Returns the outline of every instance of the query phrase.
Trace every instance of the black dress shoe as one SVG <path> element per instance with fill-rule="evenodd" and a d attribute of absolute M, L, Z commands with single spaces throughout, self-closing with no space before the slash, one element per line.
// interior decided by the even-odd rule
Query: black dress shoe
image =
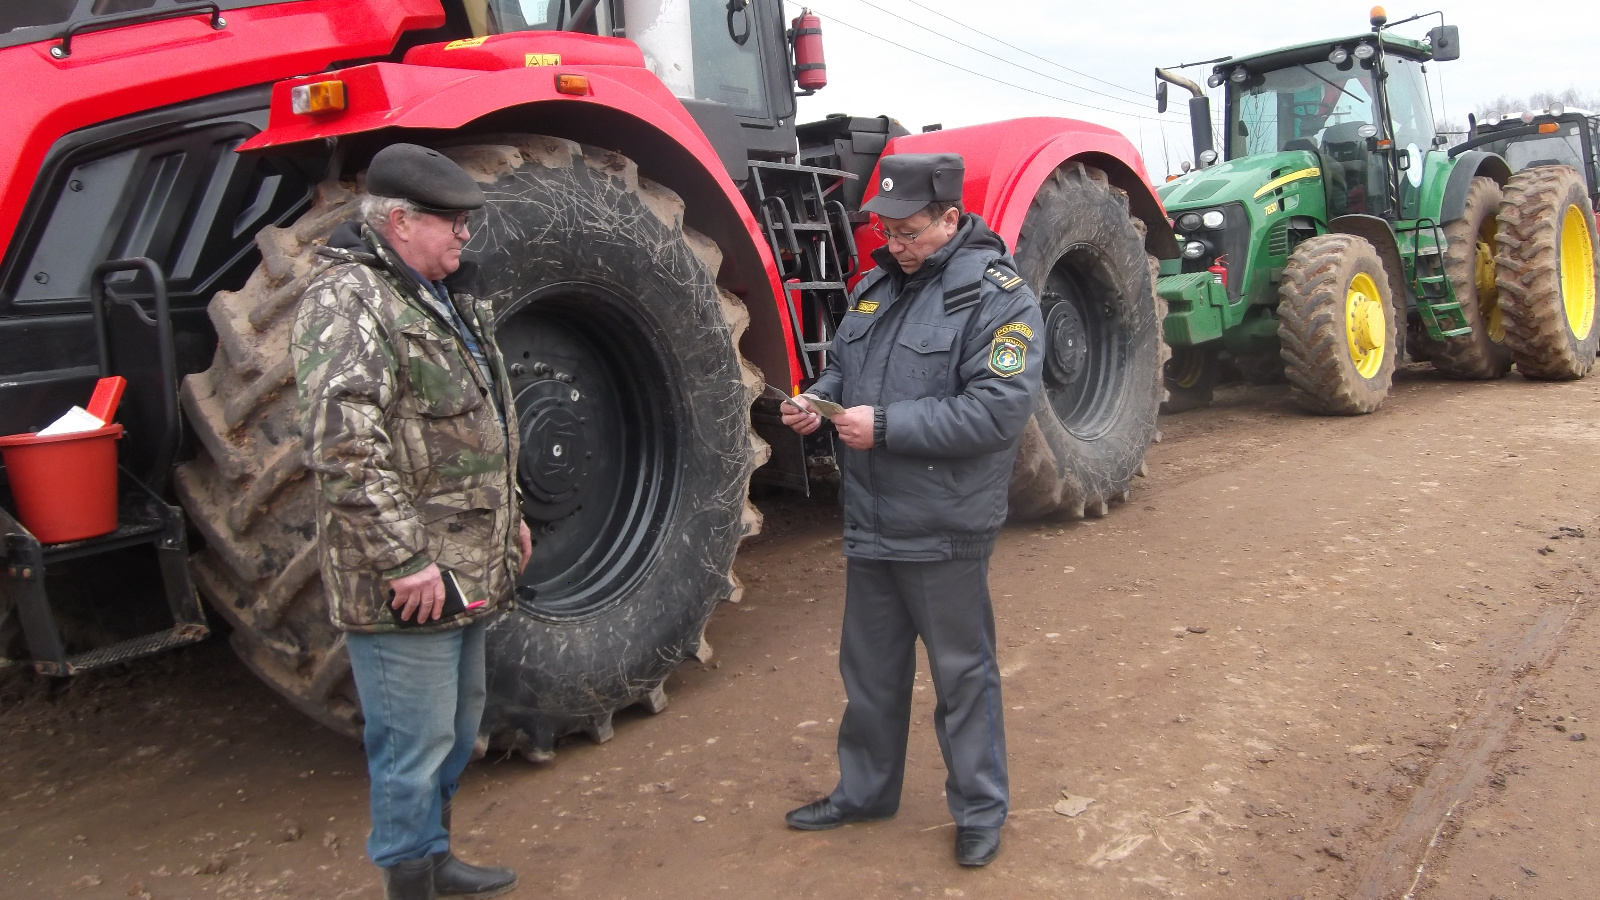
<path fill-rule="evenodd" d="M 824 798 L 788 812 L 785 819 L 789 826 L 798 830 L 817 831 L 830 829 L 853 823 L 880 821 L 894 817 L 894 813 L 873 815 L 865 814 L 848 814 L 840 810 L 832 803 L 831 798 Z"/>
<path fill-rule="evenodd" d="M 1000 827 L 968 826 L 957 826 L 956 833 L 955 854 L 959 865 L 976 867 L 988 865 L 997 855 L 1000 848 Z"/>
<path fill-rule="evenodd" d="M 464 897 L 476 900 L 498 896 L 514 888 L 518 880 L 515 873 L 507 868 L 470 865 L 453 856 L 450 851 L 433 855 L 433 883 L 436 897 Z"/>

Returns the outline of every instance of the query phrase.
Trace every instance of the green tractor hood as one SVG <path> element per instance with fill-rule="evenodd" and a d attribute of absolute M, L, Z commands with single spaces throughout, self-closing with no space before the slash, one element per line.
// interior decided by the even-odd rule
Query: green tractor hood
<path fill-rule="evenodd" d="M 1290 229 L 1315 233 L 1326 226 L 1326 201 L 1318 156 L 1314 152 L 1296 150 L 1239 158 L 1193 172 L 1162 187 L 1159 192 L 1181 246 L 1201 245 L 1179 260 L 1165 261 L 1157 288 L 1171 308 L 1163 327 L 1169 342 L 1177 347 L 1214 341 L 1244 322 L 1251 306 L 1273 306 L 1277 279 L 1286 265 L 1292 243 Z M 1220 279 L 1207 271 L 1220 260 L 1226 274 Z"/>
<path fill-rule="evenodd" d="M 1194 209 L 1211 208 L 1227 202 L 1242 201 L 1261 208 L 1269 202 L 1263 193 L 1262 203 L 1254 203 L 1256 193 L 1270 183 L 1290 175 L 1299 175 L 1294 181 L 1314 181 L 1320 191 L 1319 171 L 1310 175 L 1299 174 L 1319 166 L 1316 155 L 1308 151 L 1295 150 L 1271 154 L 1251 156 L 1219 163 L 1209 168 L 1194 171 L 1182 178 L 1162 186 L 1157 192 L 1169 213 Z M 1274 187 L 1268 193 L 1279 195 L 1279 188 Z"/>

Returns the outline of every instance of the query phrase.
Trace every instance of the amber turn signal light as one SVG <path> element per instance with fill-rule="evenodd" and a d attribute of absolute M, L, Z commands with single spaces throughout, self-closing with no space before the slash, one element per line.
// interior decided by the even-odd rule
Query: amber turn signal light
<path fill-rule="evenodd" d="M 571 95 L 585 95 L 589 93 L 589 81 L 586 76 L 569 74 L 558 74 L 556 78 L 556 88 L 558 92 Z"/>
<path fill-rule="evenodd" d="M 1543 123 L 1538 126 L 1538 133 L 1547 134 L 1556 133 L 1559 129 L 1559 123 Z"/>
<path fill-rule="evenodd" d="M 346 110 L 347 106 L 345 86 L 339 79 L 294 86 L 290 93 L 291 108 L 294 114 L 307 115 Z"/>

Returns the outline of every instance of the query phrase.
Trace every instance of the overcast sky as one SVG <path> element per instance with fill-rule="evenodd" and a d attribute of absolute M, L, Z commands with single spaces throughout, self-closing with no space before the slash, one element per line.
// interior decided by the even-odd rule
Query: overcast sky
<path fill-rule="evenodd" d="M 1308 3 L 1243 0 L 1058 2 L 1054 0 L 821 0 L 803 4 L 785 0 L 791 19 L 804 4 L 821 16 L 830 85 L 815 96 L 800 99 L 801 122 L 835 112 L 894 116 L 914 132 L 933 122 L 952 127 L 1014 117 L 1042 115 L 1084 119 L 1119 129 L 1142 149 L 1151 174 L 1158 179 L 1193 155 L 1186 120 L 1169 113 L 1164 126 L 1155 113 L 1153 68 L 1364 32 L 1370 4 L 1355 2 Z M 1463 123 L 1467 112 L 1502 95 L 1518 96 L 1575 88 L 1585 95 L 1600 95 L 1600 5 L 1590 0 L 1520 0 L 1516 3 L 1443 0 L 1444 22 L 1460 26 L 1462 59 L 1428 66 L 1437 105 L 1441 79 L 1444 116 Z M 1386 4 L 1391 21 L 1441 7 L 1435 0 L 1423 5 Z M 1440 19 L 1434 16 L 1395 29 L 1399 35 L 1422 38 Z M 1186 110 L 1187 91 L 1173 90 L 1173 109 Z M 1203 84 L 1210 67 L 1194 67 L 1183 72 Z"/>

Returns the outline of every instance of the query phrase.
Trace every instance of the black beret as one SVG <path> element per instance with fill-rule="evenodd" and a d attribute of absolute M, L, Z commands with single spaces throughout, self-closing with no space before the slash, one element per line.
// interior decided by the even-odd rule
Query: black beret
<path fill-rule="evenodd" d="M 861 208 L 865 211 L 894 219 L 909 218 L 933 201 L 956 202 L 961 200 L 964 176 L 964 160 L 958 153 L 896 154 L 880 158 L 878 193 Z"/>
<path fill-rule="evenodd" d="M 483 207 L 486 199 L 479 185 L 457 164 L 437 151 L 414 144 L 398 143 L 383 148 L 374 156 L 367 173 L 366 188 L 368 193 L 375 196 L 405 199 L 425 209 L 436 211 L 474 210 Z"/>

